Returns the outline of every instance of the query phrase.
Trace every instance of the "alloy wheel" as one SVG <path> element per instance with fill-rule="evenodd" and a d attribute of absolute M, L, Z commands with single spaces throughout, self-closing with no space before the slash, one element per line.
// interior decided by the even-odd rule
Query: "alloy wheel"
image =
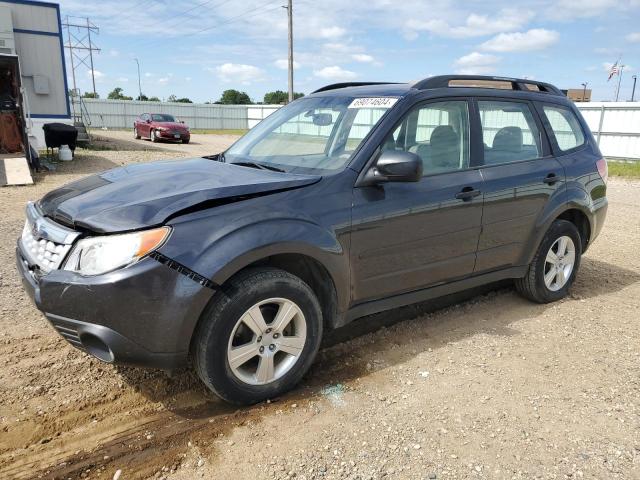
<path fill-rule="evenodd" d="M 256 303 L 241 316 L 234 327 L 228 343 L 227 358 L 229 366 L 235 377 L 246 384 L 255 385 L 262 385 L 270 383 L 282 377 L 291 370 L 300 357 L 306 342 L 306 320 L 299 306 L 291 300 L 280 298 L 271 298 Z"/>
<path fill-rule="evenodd" d="M 552 291 L 557 291 L 564 287 L 572 274 L 575 263 L 575 245 L 570 236 L 561 236 L 552 244 L 546 256 L 544 268 L 544 281 L 547 288 Z"/>

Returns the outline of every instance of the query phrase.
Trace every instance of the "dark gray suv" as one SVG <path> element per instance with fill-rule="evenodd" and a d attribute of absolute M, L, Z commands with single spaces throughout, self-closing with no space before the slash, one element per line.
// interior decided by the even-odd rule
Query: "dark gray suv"
<path fill-rule="evenodd" d="M 341 326 L 356 318 L 503 279 L 514 279 L 519 292 L 535 302 L 550 302 L 564 297 L 576 277 L 582 254 L 597 237 L 605 219 L 607 165 L 577 108 L 554 85 L 502 77 L 438 76 L 412 84 L 347 83 L 327 86 L 274 112 L 222 154 L 209 157 L 126 166 L 68 184 L 27 207 L 27 221 L 17 247 L 17 264 L 27 290 L 54 328 L 72 344 L 104 361 L 171 369 L 192 363 L 204 383 L 225 400 L 245 405 L 278 395 L 294 386 L 307 371 L 319 347 L 323 331 Z"/>

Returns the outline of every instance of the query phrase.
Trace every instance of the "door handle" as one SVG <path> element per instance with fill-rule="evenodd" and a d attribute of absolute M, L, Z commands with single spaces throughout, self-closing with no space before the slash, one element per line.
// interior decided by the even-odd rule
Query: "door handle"
<path fill-rule="evenodd" d="M 475 197 L 480 195 L 482 191 L 474 189 L 473 187 L 467 186 L 468 187 L 464 187 L 460 192 L 458 192 L 455 196 L 456 199 L 460 199 L 464 201 L 468 201 Z"/>
<path fill-rule="evenodd" d="M 543 180 L 543 182 L 547 184 L 552 185 L 560 180 L 560 178 L 554 173 L 549 173 Z"/>

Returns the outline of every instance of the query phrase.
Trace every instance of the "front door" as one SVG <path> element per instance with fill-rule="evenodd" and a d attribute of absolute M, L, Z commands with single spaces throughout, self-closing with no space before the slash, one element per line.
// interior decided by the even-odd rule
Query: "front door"
<path fill-rule="evenodd" d="M 533 107 L 529 102 L 482 99 L 478 99 L 478 109 L 484 144 L 484 161 L 481 170 L 484 181 L 484 195 L 483 228 L 478 247 L 477 261 L 475 271 L 479 273 L 522 264 L 530 248 L 528 244 L 542 212 L 551 197 L 561 192 L 565 185 L 565 176 L 563 167 L 550 153 L 549 145 Z"/>
<path fill-rule="evenodd" d="M 422 158 L 424 169 L 422 181 L 412 183 L 387 183 L 354 189 L 353 216 L 351 241 L 352 301 L 358 303 L 439 284 L 448 281 L 465 277 L 473 273 L 482 215 L 482 179 L 479 170 L 471 168 L 469 105 L 466 100 L 449 100 L 422 104 L 412 109 L 388 137 L 380 148 L 412 151 Z"/>

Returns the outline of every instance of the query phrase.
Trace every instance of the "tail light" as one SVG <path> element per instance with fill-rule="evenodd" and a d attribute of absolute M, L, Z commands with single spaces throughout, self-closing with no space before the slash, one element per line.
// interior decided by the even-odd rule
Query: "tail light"
<path fill-rule="evenodd" d="M 595 162 L 599 173 L 602 178 L 605 182 L 606 183 L 607 182 L 608 174 L 608 169 L 606 160 L 603 158 L 601 158 Z"/>

